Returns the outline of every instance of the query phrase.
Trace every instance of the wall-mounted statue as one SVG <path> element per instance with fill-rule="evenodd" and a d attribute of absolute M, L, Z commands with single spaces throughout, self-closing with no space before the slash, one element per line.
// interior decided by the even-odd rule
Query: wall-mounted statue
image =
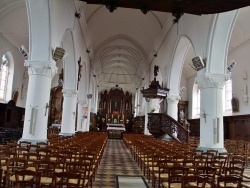
<path fill-rule="evenodd" d="M 249 99 L 248 94 L 248 87 L 246 83 L 244 83 L 243 85 L 242 92 L 243 90 L 243 95 L 242 99 L 243 97 L 243 102 L 248 103 L 248 97 Z"/>

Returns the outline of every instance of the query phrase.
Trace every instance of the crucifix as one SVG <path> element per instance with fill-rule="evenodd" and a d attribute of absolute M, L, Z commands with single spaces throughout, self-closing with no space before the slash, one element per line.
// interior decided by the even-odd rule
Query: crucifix
<path fill-rule="evenodd" d="M 47 111 L 48 107 L 49 109 L 49 105 L 50 104 L 46 103 L 45 110 L 45 117 L 47 113 Z"/>
<path fill-rule="evenodd" d="M 77 88 L 78 90 L 79 83 L 81 79 L 81 75 L 82 77 L 81 72 L 82 67 L 81 62 L 81 56 L 78 61 L 78 77 Z"/>
<path fill-rule="evenodd" d="M 206 117 L 208 114 L 207 115 L 203 109 L 203 114 L 201 114 L 201 118 L 202 116 L 205 120 L 205 124 L 206 122 Z"/>

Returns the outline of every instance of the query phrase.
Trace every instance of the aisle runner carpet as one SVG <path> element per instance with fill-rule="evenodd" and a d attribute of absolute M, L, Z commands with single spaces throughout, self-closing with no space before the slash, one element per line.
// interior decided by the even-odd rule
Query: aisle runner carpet
<path fill-rule="evenodd" d="M 115 182 L 116 176 L 121 176 L 125 175 L 130 176 L 143 176 L 142 172 L 133 159 L 128 148 L 125 146 L 122 140 L 108 140 L 103 156 L 101 162 L 101 164 L 98 169 L 95 181 L 93 183 L 93 188 L 114 188 L 115 186 Z"/>
<path fill-rule="evenodd" d="M 146 181 L 143 176 L 116 176 L 116 187 L 114 188 L 146 188 L 144 187 L 149 188 L 149 187 Z"/>

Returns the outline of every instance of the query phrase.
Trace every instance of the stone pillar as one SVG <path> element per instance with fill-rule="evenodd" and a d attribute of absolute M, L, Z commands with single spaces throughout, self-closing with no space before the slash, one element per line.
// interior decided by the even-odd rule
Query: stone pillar
<path fill-rule="evenodd" d="M 146 98 L 145 97 L 146 102 L 145 109 L 145 120 L 144 131 L 144 135 L 150 135 L 148 128 L 148 112 L 150 99 Z"/>
<path fill-rule="evenodd" d="M 178 105 L 179 99 L 180 97 L 176 95 L 170 95 L 168 96 L 167 97 L 167 114 L 177 121 L 178 119 Z M 178 134 L 176 130 L 172 135 L 176 137 L 177 137 L 177 133 Z"/>
<path fill-rule="evenodd" d="M 28 85 L 27 98 L 25 112 L 25 117 L 23 130 L 23 134 L 21 140 L 25 140 L 33 142 L 46 141 L 47 139 L 47 126 L 49 107 L 50 94 L 51 84 L 52 79 L 57 71 L 57 66 L 52 63 L 48 61 L 47 62 L 41 61 L 36 61 L 26 60 L 24 65 L 28 68 L 29 80 Z"/>
<path fill-rule="evenodd" d="M 223 93 L 222 92 L 225 82 L 229 79 L 229 75 L 221 74 L 206 74 L 204 75 L 197 76 L 197 81 L 200 87 L 200 100 L 201 98 L 200 105 L 200 144 L 199 149 L 205 150 L 211 149 L 215 149 L 221 152 L 226 151 L 224 147 L 224 141 L 223 118 L 223 104 L 222 97 Z"/>
<path fill-rule="evenodd" d="M 167 114 L 173 118 L 177 121 L 178 119 L 178 108 L 179 96 L 175 95 L 170 95 L 168 96 L 167 97 Z"/>
<path fill-rule="evenodd" d="M 83 110 L 85 102 L 84 100 L 78 100 L 78 107 L 77 122 L 77 127 L 76 131 L 84 131 L 84 124 L 83 126 L 84 120 L 84 108 Z"/>
<path fill-rule="evenodd" d="M 64 99 L 63 100 L 63 107 L 62 118 L 61 133 L 59 134 L 63 135 L 68 136 L 66 135 L 71 135 L 75 134 L 75 126 L 76 110 L 77 94 L 77 90 L 67 89 L 63 89 L 62 91 Z"/>
<path fill-rule="evenodd" d="M 88 100 L 88 105 L 87 120 L 86 131 L 88 132 L 89 131 L 90 123 L 90 112 L 91 108 L 90 110 L 91 106 L 91 102 L 92 94 L 88 94 L 87 96 Z"/>

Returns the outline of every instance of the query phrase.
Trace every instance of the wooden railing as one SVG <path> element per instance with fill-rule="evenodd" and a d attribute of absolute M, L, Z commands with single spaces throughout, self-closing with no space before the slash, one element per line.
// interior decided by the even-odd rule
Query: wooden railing
<path fill-rule="evenodd" d="M 183 127 L 182 124 L 181 124 L 171 117 L 166 114 L 160 113 L 149 113 L 148 116 L 148 127 L 149 131 L 154 137 L 159 138 L 166 134 L 167 134 L 172 138 L 177 141 L 184 142 L 188 143 L 189 137 L 189 130 Z"/>

